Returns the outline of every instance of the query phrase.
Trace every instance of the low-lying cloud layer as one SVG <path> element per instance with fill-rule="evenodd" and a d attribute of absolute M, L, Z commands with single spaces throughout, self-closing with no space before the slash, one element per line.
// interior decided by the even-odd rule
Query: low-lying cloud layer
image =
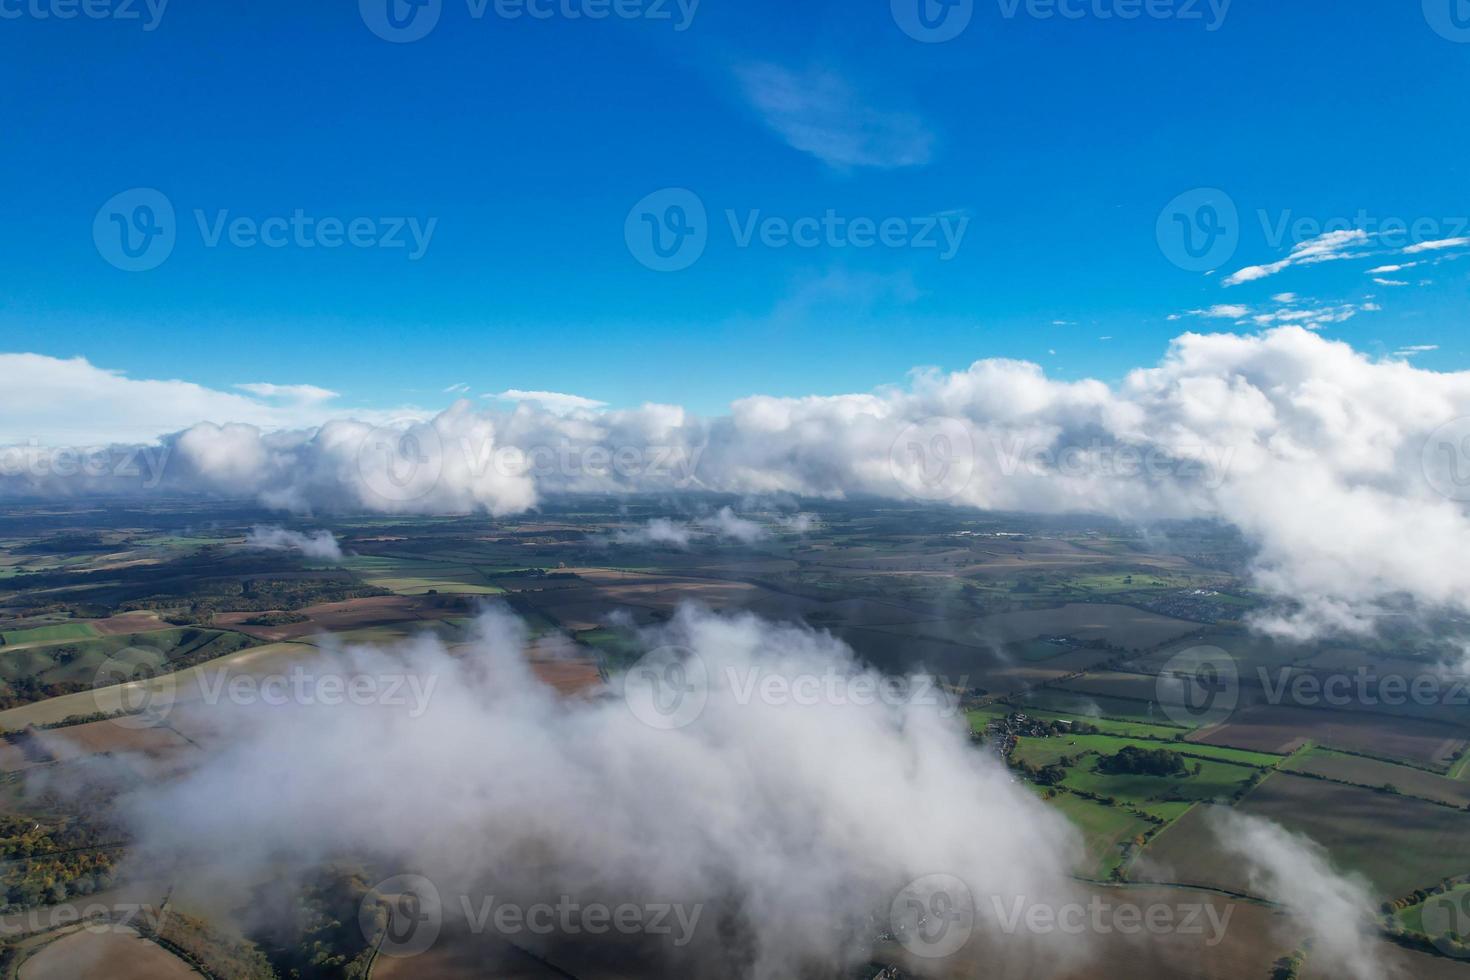
<path fill-rule="evenodd" d="M 881 497 L 1004 510 L 1101 513 L 1140 522 L 1166 518 L 1212 518 L 1236 525 L 1257 550 L 1252 569 L 1255 585 L 1293 605 L 1267 625 L 1301 635 L 1329 629 L 1367 630 L 1378 615 L 1411 600 L 1426 608 L 1470 611 L 1470 513 L 1470 374 L 1427 371 L 1397 358 L 1377 359 L 1297 326 L 1251 336 L 1187 334 L 1176 339 L 1158 366 L 1133 371 L 1119 384 L 1051 379 L 1037 364 L 985 359 L 960 372 L 916 371 L 908 385 L 864 394 L 798 398 L 755 396 L 736 402 L 727 416 L 703 418 L 666 404 L 612 411 L 523 401 L 513 409 L 480 410 L 463 400 L 435 417 L 384 425 L 338 420 L 310 429 L 271 429 L 247 423 L 199 423 L 142 452 L 122 448 L 62 459 L 26 448 L 0 452 L 0 492 L 61 495 L 95 491 L 186 490 L 253 498 L 284 511 L 515 514 L 533 507 L 547 493 L 702 490 L 815 498 Z"/>
<path fill-rule="evenodd" d="M 279 527 L 256 526 L 247 536 L 245 542 L 246 547 L 268 550 L 287 550 L 300 552 L 305 557 L 324 561 L 337 562 L 342 560 L 343 554 L 339 543 L 331 532 L 324 530 L 309 534 L 292 531 Z"/>
<path fill-rule="evenodd" d="M 695 940 L 677 949 L 657 940 L 641 951 L 660 967 L 641 974 L 786 980 L 794 976 L 835 976 L 843 966 L 866 961 L 879 935 L 894 931 L 894 905 L 916 879 L 957 881 L 944 900 L 975 918 L 956 927 L 994 976 L 1039 976 L 1086 954 L 1087 936 L 1003 932 L 995 910 L 1072 902 L 1077 888 L 1067 875 L 1079 853 L 1074 831 L 968 739 L 964 717 L 927 698 L 780 700 L 741 692 L 750 676 L 824 677 L 840 691 L 878 682 L 831 636 L 756 619 L 684 609 L 671 623 L 643 637 L 648 646 L 680 647 L 680 678 L 704 677 L 698 711 L 663 725 L 637 697 L 561 698 L 535 680 L 525 659 L 527 628 L 507 613 L 486 614 L 470 651 L 449 652 L 430 637 L 391 650 L 353 648 L 302 666 L 313 676 L 415 676 L 420 699 L 327 705 L 302 696 L 283 704 L 213 704 L 195 718 L 176 705 L 170 720 L 186 730 L 215 729 L 192 771 L 123 799 L 122 812 L 137 837 L 136 860 L 150 869 L 187 868 L 190 879 L 248 883 L 343 855 L 374 856 L 379 871 L 427 877 L 442 897 L 495 895 L 502 901 L 656 902 L 703 908 Z M 629 673 L 629 684 L 648 683 L 646 663 Z"/>

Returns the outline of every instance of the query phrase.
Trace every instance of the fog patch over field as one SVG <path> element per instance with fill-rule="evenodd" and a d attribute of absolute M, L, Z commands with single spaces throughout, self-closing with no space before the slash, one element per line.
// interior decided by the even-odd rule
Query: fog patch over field
<path fill-rule="evenodd" d="M 615 532 L 612 537 L 613 542 L 618 544 L 655 545 L 683 549 L 688 547 L 692 531 L 687 524 L 664 518 L 655 518 L 640 527 Z"/>
<path fill-rule="evenodd" d="M 272 526 L 255 526 L 247 536 L 245 542 L 247 547 L 266 550 L 295 550 L 309 558 L 339 563 L 344 557 L 339 543 L 331 531 L 324 530 L 311 534 L 307 534 Z"/>
<path fill-rule="evenodd" d="M 1390 975 L 1377 949 L 1378 937 L 1375 909 L 1370 883 L 1358 876 L 1335 871 L 1324 849 L 1308 838 L 1293 833 L 1271 821 L 1230 810 L 1210 810 L 1210 824 L 1224 849 L 1248 864 L 1251 889 L 1283 906 L 1307 928 L 1312 939 L 1311 961 L 1324 967 L 1325 975 L 1363 980 L 1382 980 Z"/>
<path fill-rule="evenodd" d="M 438 679 L 426 711 L 378 704 L 216 705 L 206 720 L 222 730 L 192 772 L 125 798 L 120 811 L 137 837 L 136 857 L 223 883 L 254 881 L 279 866 L 307 867 L 339 855 L 371 855 L 379 869 L 428 876 L 449 904 L 462 894 L 519 901 L 654 902 L 704 906 L 694 943 L 680 949 L 649 941 L 661 975 L 788 980 L 808 969 L 823 977 L 868 957 L 906 885 L 925 876 L 954 875 L 971 889 L 977 926 L 966 955 L 983 955 L 994 975 L 1034 976 L 1086 962 L 1088 936 L 1001 932 L 996 909 L 1075 902 L 1078 888 L 1067 876 L 1081 852 L 1074 831 L 970 741 L 964 717 L 916 698 L 909 702 L 821 699 L 814 703 L 742 697 L 740 688 L 756 674 L 870 679 L 839 640 L 804 628 L 686 608 L 643 640 L 689 650 L 689 675 L 710 678 L 703 710 L 684 727 L 652 727 L 620 696 L 562 699 L 536 681 L 526 663 L 527 628 L 508 612 L 485 613 L 470 651 L 452 654 L 429 637 L 393 649 L 349 648 L 305 667 L 362 674 L 413 673 Z"/>

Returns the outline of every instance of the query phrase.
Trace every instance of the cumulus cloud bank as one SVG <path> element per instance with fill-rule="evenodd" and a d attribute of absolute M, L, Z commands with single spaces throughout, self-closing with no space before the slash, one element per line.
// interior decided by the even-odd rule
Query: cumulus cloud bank
<path fill-rule="evenodd" d="M 334 562 L 342 561 L 343 555 L 339 543 L 331 531 L 323 530 L 310 535 L 277 527 L 255 526 L 247 536 L 245 542 L 247 547 L 268 550 L 295 550 L 310 558 Z"/>
<path fill-rule="evenodd" d="M 984 509 L 1100 513 L 1134 521 L 1174 518 L 1215 518 L 1237 526 L 1254 546 L 1253 584 L 1291 606 L 1265 624 L 1286 633 L 1371 629 L 1377 616 L 1410 601 L 1432 609 L 1470 610 L 1470 512 L 1470 374 L 1423 370 L 1399 358 L 1374 358 L 1300 327 L 1284 326 L 1255 335 L 1183 334 L 1156 366 L 1133 371 L 1118 385 L 1052 379 L 1036 363 L 983 359 L 962 372 L 916 371 L 907 385 L 861 394 L 801 398 L 753 396 L 734 403 L 728 415 L 706 419 L 666 404 L 613 410 L 522 401 L 512 409 L 479 411 L 463 400 L 437 416 L 385 425 L 338 419 L 310 429 L 274 429 L 250 423 L 200 423 L 168 437 L 142 457 L 143 476 L 118 476 L 119 447 L 76 460 L 62 476 L 43 453 L 0 450 L 0 492 L 56 494 L 161 488 L 253 497 L 283 511 L 513 514 L 528 510 L 546 493 L 708 490 L 755 496 L 916 499 Z"/>
<path fill-rule="evenodd" d="M 1086 937 L 1055 934 L 1003 936 L 996 909 L 1076 899 L 1068 872 L 1080 851 L 1072 828 L 1010 777 L 999 761 L 969 744 L 964 718 L 922 698 L 785 700 L 741 695 L 750 677 L 830 678 L 838 691 L 881 680 L 858 666 L 848 648 L 824 633 L 688 608 L 644 639 L 649 647 L 680 648 L 685 677 L 707 677 L 698 712 L 664 726 L 634 697 L 561 698 L 536 681 L 526 663 L 527 627 L 506 612 L 485 614 L 470 650 L 451 653 L 429 637 L 393 649 L 349 648 L 303 666 L 314 676 L 414 676 L 425 697 L 400 706 L 387 702 L 214 705 L 194 719 L 175 705 L 173 723 L 224 729 L 219 739 L 201 735 L 196 768 L 124 799 L 121 813 L 137 835 L 136 859 L 150 867 L 178 865 L 222 882 L 257 882 L 264 868 L 307 867 L 339 854 L 374 854 L 379 869 L 425 876 L 443 897 L 496 895 L 503 901 L 660 902 L 704 906 L 697 939 L 680 950 L 654 941 L 644 976 L 748 977 L 763 980 L 836 975 L 841 968 L 866 961 L 879 935 L 892 930 L 893 903 L 915 880 L 943 873 L 972 891 L 961 903 L 977 917 L 967 955 L 984 956 L 989 976 L 1039 976 L 1085 955 Z M 647 662 L 629 672 L 627 684 L 646 683 Z"/>

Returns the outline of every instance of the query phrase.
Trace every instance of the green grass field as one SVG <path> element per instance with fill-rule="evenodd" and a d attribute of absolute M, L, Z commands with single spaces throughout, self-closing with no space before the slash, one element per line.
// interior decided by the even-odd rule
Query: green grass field
<path fill-rule="evenodd" d="M 1063 712 L 1034 709 L 1029 706 L 1023 709 L 1028 715 L 1044 720 L 1082 722 L 1098 728 L 1101 733 L 1126 737 L 1171 740 L 1188 733 L 1189 729 L 1163 724 L 1091 717 Z M 980 730 L 988 720 L 1004 717 L 1019 709 L 1009 704 L 993 704 L 970 711 L 972 727 Z"/>
<path fill-rule="evenodd" d="M 1110 806 L 1068 793 L 1060 793 L 1046 802 L 1063 814 L 1081 832 L 1088 857 L 1088 865 L 1077 869 L 1078 873 L 1087 877 L 1105 879 L 1125 861 L 1125 845 L 1151 829 L 1151 825 L 1122 807 Z"/>
<path fill-rule="evenodd" d="M 502 595 L 506 591 L 494 583 L 485 570 L 467 564 L 409 557 L 353 556 L 341 563 L 369 584 L 403 595 L 424 595 L 431 591 L 444 594 L 489 595 Z"/>
<path fill-rule="evenodd" d="M 56 643 L 8 651 L 0 647 L 0 679 L 8 688 L 27 678 L 42 684 L 93 684 L 100 668 L 111 659 L 157 667 L 168 663 L 183 662 L 195 663 L 225 655 L 255 645 L 255 641 L 243 634 L 200 628 L 187 627 L 135 634 Z"/>
<path fill-rule="evenodd" d="M 1282 760 L 1279 756 L 1224 747 L 1177 742 L 1166 745 L 1151 741 L 1107 734 L 1065 736 L 1043 739 L 1021 738 L 1015 757 L 1040 766 L 1054 762 L 1063 755 L 1076 756 L 1091 752 L 1111 755 L 1130 745 L 1145 749 L 1166 748 L 1188 756 L 1259 768 L 1269 768 Z"/>
<path fill-rule="evenodd" d="M 1088 757 L 1070 771 L 1062 785 L 1067 788 L 1110 797 L 1133 804 L 1144 804 L 1154 801 L 1198 801 L 1227 800 L 1247 783 L 1259 770 L 1252 767 L 1220 762 L 1185 759 L 1191 770 L 1189 775 L 1159 776 L 1136 774 L 1111 774 L 1092 771 L 1096 757 Z M 1197 775 L 1191 771 L 1197 762 L 1201 770 Z"/>
<path fill-rule="evenodd" d="M 1398 921 L 1406 931 L 1432 939 L 1424 926 L 1424 910 L 1427 902 L 1410 906 L 1400 910 L 1396 914 Z M 1463 904 L 1470 901 L 1470 884 L 1461 884 L 1453 887 L 1441 895 L 1431 896 L 1428 902 L 1443 902 L 1447 901 L 1456 903 L 1462 908 L 1467 907 Z"/>
<path fill-rule="evenodd" d="M 90 624 L 81 621 L 80 623 L 66 623 L 0 633 L 0 637 L 6 646 L 33 643 L 50 643 L 91 638 L 97 636 L 99 632 Z"/>

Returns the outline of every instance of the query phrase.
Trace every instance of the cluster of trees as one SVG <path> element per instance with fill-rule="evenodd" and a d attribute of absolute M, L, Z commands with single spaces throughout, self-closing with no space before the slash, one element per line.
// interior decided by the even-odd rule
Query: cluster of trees
<path fill-rule="evenodd" d="M 278 975 L 260 948 L 253 942 L 233 937 L 212 928 L 205 921 L 171 908 L 162 921 L 162 929 L 149 937 L 160 945 L 201 969 L 205 975 L 224 980 L 277 980 Z"/>
<path fill-rule="evenodd" d="M 359 909 L 372 887 L 365 869 L 350 865 L 334 865 L 317 871 L 297 894 L 279 896 L 285 903 L 280 907 L 293 909 L 291 920 L 252 936 L 277 974 L 282 977 L 309 977 L 315 980 L 366 980 L 371 966 L 374 948 L 359 925 Z"/>
<path fill-rule="evenodd" d="M 1181 753 L 1167 749 L 1146 749 L 1136 746 L 1126 746 L 1114 755 L 1100 757 L 1097 766 L 1098 771 L 1109 774 L 1125 774 L 1166 776 L 1185 775 L 1191 772 L 1198 773 L 1203 768 L 1199 762 L 1191 769 Z"/>
<path fill-rule="evenodd" d="M 107 843 L 97 828 L 76 821 L 61 825 L 49 825 L 26 817 L 4 816 L 0 818 L 0 858 L 4 859 L 0 882 L 6 907 L 13 910 L 63 902 L 73 896 L 85 896 L 111 886 L 117 849 L 97 846 Z"/>

